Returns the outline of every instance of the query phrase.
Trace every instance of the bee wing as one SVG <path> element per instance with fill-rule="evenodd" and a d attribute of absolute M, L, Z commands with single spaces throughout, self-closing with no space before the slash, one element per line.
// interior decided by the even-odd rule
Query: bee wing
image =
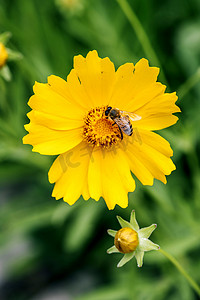
<path fill-rule="evenodd" d="M 133 121 L 137 121 L 141 120 L 142 117 L 136 114 L 131 112 L 121 111 L 120 110 L 121 116 L 126 116 L 127 114 L 129 118 Z"/>

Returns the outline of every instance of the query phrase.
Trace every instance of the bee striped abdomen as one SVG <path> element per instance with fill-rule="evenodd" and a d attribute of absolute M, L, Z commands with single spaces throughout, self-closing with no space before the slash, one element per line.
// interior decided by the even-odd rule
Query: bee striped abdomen
<path fill-rule="evenodd" d="M 120 128 L 121 128 L 122 132 L 129 136 L 131 136 L 133 134 L 133 130 L 132 125 L 130 121 L 128 116 L 124 116 L 120 118 L 115 118 L 115 121 Z"/>

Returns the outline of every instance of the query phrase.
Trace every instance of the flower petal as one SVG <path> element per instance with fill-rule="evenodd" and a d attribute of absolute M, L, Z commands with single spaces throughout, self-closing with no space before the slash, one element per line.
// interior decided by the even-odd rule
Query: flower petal
<path fill-rule="evenodd" d="M 133 210 L 132 210 L 130 219 L 130 223 L 135 231 L 138 231 L 139 230 L 139 226 L 136 219 L 135 215 L 135 211 Z"/>
<path fill-rule="evenodd" d="M 155 97 L 150 101 L 145 103 L 144 105 L 139 107 L 140 108 L 135 111 L 139 114 L 142 115 L 143 119 L 155 114 L 170 114 L 178 112 L 180 112 L 180 108 L 174 103 L 176 102 L 178 98 L 175 92 L 172 93 L 162 93 L 162 94 Z"/>
<path fill-rule="evenodd" d="M 107 250 L 108 255 L 109 254 L 116 253 L 120 253 L 118 249 L 114 246 L 113 246 Z"/>
<path fill-rule="evenodd" d="M 174 124 L 178 121 L 178 117 L 174 116 L 175 115 L 163 114 L 154 114 L 156 115 L 152 115 L 147 118 L 137 121 L 137 127 L 149 130 L 158 130 L 169 127 L 170 126 Z"/>
<path fill-rule="evenodd" d="M 157 250 L 161 247 L 159 245 L 155 244 L 151 241 L 149 239 L 143 238 L 139 240 L 138 251 L 146 251 Z"/>
<path fill-rule="evenodd" d="M 71 205 L 78 200 L 82 193 L 85 187 L 86 179 L 87 175 L 90 156 L 83 156 L 83 150 L 85 146 L 85 142 L 83 142 L 71 150 L 67 152 L 62 155 L 63 158 L 62 163 L 57 158 L 57 163 L 55 160 L 55 165 L 53 164 L 49 172 L 49 178 L 50 182 L 52 182 L 59 177 L 60 178 L 56 181 L 52 195 L 54 197 L 57 199 L 64 198 L 64 201 Z M 57 175 L 52 175 L 57 169 L 58 171 Z M 58 167 L 58 165 L 60 162 L 62 166 Z M 61 169 L 63 171 L 60 177 Z"/>
<path fill-rule="evenodd" d="M 23 143 L 32 145 L 33 147 L 32 151 L 47 155 L 55 155 L 63 153 L 71 149 L 81 142 L 83 140 L 82 133 L 82 128 L 78 128 L 71 130 L 63 130 L 61 131 L 50 129 L 44 126 L 37 125 L 32 122 L 26 125 L 25 124 L 25 128 L 29 133 L 23 139 Z"/>
<path fill-rule="evenodd" d="M 133 83 L 133 77 L 134 65 L 131 63 L 126 63 L 118 68 L 116 72 L 116 80 L 112 95 L 110 100 L 109 105 L 120 108 L 121 110 L 126 108 L 126 104 L 124 107 L 124 104 L 129 102 L 133 97 L 133 93 L 132 89 Z M 122 101 L 122 99 L 126 99 L 126 101 Z"/>
<path fill-rule="evenodd" d="M 85 179 L 85 183 L 83 187 L 82 194 L 82 195 L 84 199 L 85 200 L 89 200 L 90 196 L 91 197 L 89 192 L 88 185 L 87 176 Z"/>
<path fill-rule="evenodd" d="M 134 94 L 132 99 L 126 104 L 127 108 L 127 111 L 133 112 L 137 112 L 142 118 L 143 119 L 145 115 L 144 114 L 145 110 L 143 110 L 143 106 L 144 107 L 149 103 L 150 103 L 159 97 L 159 96 L 164 94 L 166 87 L 159 82 L 154 82 L 147 86 L 142 89 L 138 94 Z M 158 107 L 157 105 L 156 110 L 154 110 L 154 113 L 158 111 Z"/>
<path fill-rule="evenodd" d="M 159 70 L 158 68 L 150 67 L 146 59 L 141 59 L 135 66 L 135 68 L 133 64 L 129 63 L 119 67 L 116 73 L 116 81 L 110 103 L 114 106 L 118 107 L 122 110 L 132 111 L 134 110 L 130 110 L 130 102 L 134 101 L 134 98 L 153 84 L 155 84 L 158 76 Z M 152 89 L 155 91 L 155 88 Z M 161 91 L 163 91 L 162 87 Z M 158 93 L 160 93 L 159 89 Z"/>
<path fill-rule="evenodd" d="M 90 51 L 84 59 L 81 55 L 74 57 L 74 68 L 79 79 L 84 88 L 86 93 L 90 99 L 90 103 L 96 106 L 108 105 L 111 95 L 115 80 L 115 71 L 114 64 L 107 58 L 102 59 L 98 57 L 98 53 L 95 51 Z"/>
<path fill-rule="evenodd" d="M 147 59 L 143 58 L 136 63 L 134 73 L 134 92 L 135 94 L 140 93 L 140 91 L 153 83 L 156 82 L 159 72 L 159 68 L 155 67 L 149 67 L 149 63 Z"/>
<path fill-rule="evenodd" d="M 161 153 L 167 157 L 171 157 L 173 155 L 173 151 L 170 146 L 170 143 L 165 139 L 159 135 L 153 132 L 148 131 L 146 130 L 138 129 L 138 135 L 140 136 L 140 140 L 138 144 L 145 144 L 151 146 L 151 147 L 156 149 Z M 136 139 L 135 140 L 136 142 Z"/>
<path fill-rule="evenodd" d="M 106 150 L 100 149 L 93 151 L 92 156 L 90 162 L 88 174 L 88 180 L 89 190 L 92 198 L 96 200 L 102 195 L 104 198 L 109 209 L 113 209 L 117 203 L 119 205 L 122 207 L 126 207 L 128 205 L 128 201 L 127 192 L 135 190 L 135 182 L 131 175 L 129 166 L 126 157 L 124 153 L 121 149 L 116 149 L 112 148 L 111 150 L 107 149 Z"/>
<path fill-rule="evenodd" d="M 127 158 L 129 161 L 129 163 L 131 170 L 136 177 L 141 181 L 143 185 L 153 185 L 153 183 L 154 177 L 150 171 L 144 163 L 144 161 L 140 158 L 136 156 L 138 155 L 134 153 L 132 147 L 127 147 L 126 145 L 126 150 Z"/>
<path fill-rule="evenodd" d="M 144 251 L 138 251 L 137 248 L 135 252 L 135 256 L 137 263 L 138 267 L 142 267 L 143 263 Z"/>
<path fill-rule="evenodd" d="M 59 180 L 62 175 L 66 172 L 67 168 L 67 164 L 65 160 L 66 159 L 65 154 L 61 154 L 56 158 L 51 167 L 48 174 L 49 181 L 50 183 L 54 183 Z"/>
<path fill-rule="evenodd" d="M 138 130 L 138 133 L 140 137 L 140 142 L 134 141 L 134 136 L 129 141 L 126 152 L 128 156 L 130 161 L 132 161 L 131 167 L 132 171 L 138 178 L 143 184 L 152 184 L 152 178 L 149 173 L 155 178 L 160 180 L 164 183 L 166 183 L 166 179 L 165 175 L 169 175 L 174 169 L 175 171 L 175 166 L 172 161 L 169 157 L 172 155 L 172 151 L 168 142 L 163 139 L 156 134 L 148 131 Z M 133 164 L 136 160 L 140 161 L 140 165 L 143 165 L 144 167 L 140 169 L 136 169 Z M 145 167 L 148 171 L 147 176 L 143 178 L 145 171 Z"/>
<path fill-rule="evenodd" d="M 60 130 L 69 130 L 84 126 L 84 122 L 83 119 L 72 119 L 60 117 L 50 114 L 46 114 L 46 113 L 34 110 L 31 110 L 27 115 L 30 120 L 30 122 L 47 127 L 51 129 Z"/>
<path fill-rule="evenodd" d="M 135 123 L 137 127 L 149 130 L 157 130 L 162 129 L 171 125 L 177 122 L 178 118 L 177 117 L 172 115 L 172 113 L 180 112 L 180 108 L 176 105 L 175 104 L 178 98 L 176 94 L 177 93 L 165 93 L 151 99 L 151 101 L 147 101 L 144 105 L 139 107 L 139 108 L 134 110 L 134 112 L 141 116 L 142 118 L 136 122 Z"/>
<path fill-rule="evenodd" d="M 135 250 L 134 252 L 124 254 L 123 258 L 121 259 L 117 266 L 117 267 L 121 267 L 133 258 L 135 254 Z"/>
<path fill-rule="evenodd" d="M 53 92 L 54 92 L 64 98 L 71 103 L 79 108 L 82 107 L 82 103 L 78 101 L 77 97 L 73 97 L 73 96 L 70 91 L 70 88 L 71 84 L 70 84 L 65 80 L 59 77 L 59 76 L 52 75 L 48 77 L 48 84 Z"/>
<path fill-rule="evenodd" d="M 82 85 L 76 72 L 75 69 L 72 69 L 67 77 L 68 89 L 71 96 L 74 102 L 76 103 L 76 102 L 87 110 L 91 109 L 91 101 L 85 90 L 83 85 Z"/>
<path fill-rule="evenodd" d="M 157 226 L 156 224 L 152 224 L 151 226 L 140 229 L 138 233 L 139 238 L 148 238 L 157 227 Z"/>
<path fill-rule="evenodd" d="M 85 116 L 85 112 L 83 108 L 72 100 L 68 95 L 68 98 L 65 94 L 56 92 L 50 84 L 44 84 L 36 82 L 33 88 L 35 95 L 32 96 L 29 101 L 28 104 L 32 109 L 43 112 L 47 114 L 52 114 L 53 116 L 57 116 L 65 118 L 74 119 L 81 119 Z M 66 81 L 65 84 L 67 85 Z"/>
<path fill-rule="evenodd" d="M 103 197 L 102 180 L 103 172 L 102 157 L 102 153 L 98 149 L 94 149 L 92 153 L 91 159 L 89 164 L 88 175 L 88 186 L 91 197 L 97 201 L 102 195 Z"/>

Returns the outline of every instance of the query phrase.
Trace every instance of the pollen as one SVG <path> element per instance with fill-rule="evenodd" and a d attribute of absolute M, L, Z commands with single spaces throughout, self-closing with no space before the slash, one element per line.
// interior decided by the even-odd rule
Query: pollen
<path fill-rule="evenodd" d="M 107 106 L 103 106 L 101 107 L 97 107 L 93 109 L 90 110 L 85 118 L 85 125 L 83 131 L 84 138 L 87 142 L 93 146 L 101 147 L 104 148 L 108 148 L 116 144 L 120 141 L 121 141 L 121 134 L 120 130 L 118 126 L 114 121 L 109 118 L 105 116 L 105 111 L 107 108 Z"/>

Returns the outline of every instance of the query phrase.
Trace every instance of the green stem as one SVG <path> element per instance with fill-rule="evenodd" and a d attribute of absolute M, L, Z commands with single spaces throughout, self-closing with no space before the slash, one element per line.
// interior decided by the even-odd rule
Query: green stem
<path fill-rule="evenodd" d="M 198 286 L 198 285 L 190 276 L 179 263 L 173 256 L 162 249 L 160 248 L 158 251 L 162 253 L 165 257 L 171 261 L 179 271 L 186 279 L 191 286 L 196 292 L 200 297 L 200 286 Z"/>
<path fill-rule="evenodd" d="M 155 52 L 152 47 L 148 37 L 139 20 L 129 4 L 126 0 L 117 0 L 117 1 L 121 8 L 124 13 L 129 21 L 132 27 L 135 32 L 137 37 L 140 42 L 146 56 L 151 62 L 154 65 L 161 67 L 161 64 Z M 163 70 L 161 74 L 162 80 L 166 83 L 167 83 Z"/>
<path fill-rule="evenodd" d="M 177 93 L 180 99 L 184 97 L 200 80 L 200 68 L 198 68 L 195 74 L 194 74 L 183 84 L 182 84 L 180 88 L 179 88 Z"/>

